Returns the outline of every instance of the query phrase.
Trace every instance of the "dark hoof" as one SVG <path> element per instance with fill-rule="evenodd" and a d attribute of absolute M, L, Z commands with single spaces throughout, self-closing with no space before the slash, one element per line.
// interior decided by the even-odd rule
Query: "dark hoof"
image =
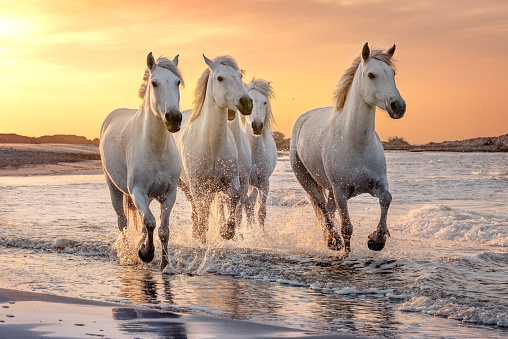
<path fill-rule="evenodd" d="M 386 242 L 375 242 L 372 240 L 368 240 L 368 248 L 373 251 L 381 251 L 384 247 Z"/>
<path fill-rule="evenodd" d="M 333 232 L 329 237 L 327 243 L 327 245 L 330 250 L 339 251 L 343 248 L 343 243 L 341 237 L 335 232 Z"/>
<path fill-rule="evenodd" d="M 368 236 L 368 248 L 371 250 L 376 251 L 380 251 L 384 248 L 387 238 L 388 235 L 389 237 L 389 233 L 387 230 L 386 233 L 378 231 L 374 231 L 371 235 Z"/>
<path fill-rule="evenodd" d="M 232 240 L 235 234 L 235 222 L 228 222 L 227 224 L 222 226 L 220 230 L 220 233 L 223 238 L 227 240 Z"/>
<path fill-rule="evenodd" d="M 161 262 L 161 267 L 160 265 L 161 270 L 165 270 L 163 269 L 168 265 L 168 261 L 165 255 L 163 255 Z"/>
<path fill-rule="evenodd" d="M 152 261 L 154 257 L 154 252 L 153 248 L 152 251 L 147 251 L 145 245 L 146 244 L 143 244 L 140 249 L 138 253 L 138 254 L 140 258 L 143 262 L 148 263 Z"/>

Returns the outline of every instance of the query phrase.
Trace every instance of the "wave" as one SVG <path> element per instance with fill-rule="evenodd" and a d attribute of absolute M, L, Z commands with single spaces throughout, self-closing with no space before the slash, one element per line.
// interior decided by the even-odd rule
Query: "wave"
<path fill-rule="evenodd" d="M 467 304 L 463 304 L 459 301 L 455 299 L 436 299 L 425 296 L 418 296 L 411 299 L 398 308 L 400 311 L 409 312 L 417 312 L 435 316 L 438 316 L 465 322 L 487 325 L 493 325 L 501 327 L 508 327 L 508 307 L 500 305 L 482 305 L 482 306 Z"/>
<path fill-rule="evenodd" d="M 402 217 L 392 228 L 412 235 L 430 238 L 435 238 L 452 240 L 471 241 L 483 242 L 491 245 L 508 246 L 508 218 L 497 217 L 455 209 L 445 206 L 426 205 L 420 208 L 410 211 L 407 215 Z"/>
<path fill-rule="evenodd" d="M 45 240 L 32 238 L 18 237 L 0 237 L 0 246 L 18 248 L 23 249 L 40 250 L 64 253 L 67 254 L 75 254 L 85 256 L 110 257 L 117 255 L 110 244 L 90 241 L 79 241 L 63 238 L 55 240 Z"/>

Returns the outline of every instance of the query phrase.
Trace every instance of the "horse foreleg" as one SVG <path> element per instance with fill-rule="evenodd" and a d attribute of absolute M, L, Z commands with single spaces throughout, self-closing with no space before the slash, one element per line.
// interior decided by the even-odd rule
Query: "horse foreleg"
<path fill-rule="evenodd" d="M 350 253 L 350 242 L 353 231 L 353 227 L 349 217 L 347 202 L 347 198 L 346 194 L 339 189 L 333 188 L 334 191 L 329 194 L 333 194 L 334 199 L 335 197 L 335 205 L 338 209 L 341 222 L 341 231 L 344 242 L 345 251 Z"/>
<path fill-rule="evenodd" d="M 161 201 L 161 220 L 158 232 L 159 238 L 161 242 L 162 248 L 161 269 L 164 269 L 168 263 L 167 254 L 169 238 L 169 222 L 170 214 L 174 205 L 176 198 L 176 187 L 174 187 L 165 198 L 165 199 Z"/>
<path fill-rule="evenodd" d="M 200 238 L 204 245 L 206 242 L 206 234 L 208 230 L 209 217 L 211 204 L 215 197 L 215 193 L 207 192 L 203 192 L 193 191 L 193 208 L 196 212 L 196 221 L 194 225 L 192 234 L 193 238 Z"/>
<path fill-rule="evenodd" d="M 255 223 L 255 216 L 254 212 L 257 200 L 258 193 L 258 189 L 254 186 L 250 186 L 249 188 L 249 192 L 245 202 L 245 210 L 247 218 L 248 225 L 251 226 Z"/>
<path fill-rule="evenodd" d="M 156 226 L 156 222 L 155 218 L 151 212 L 149 208 L 149 199 L 147 195 L 134 188 L 131 193 L 134 204 L 140 213 L 142 220 L 144 229 L 146 230 L 146 243 L 141 245 L 138 254 L 142 261 L 149 263 L 153 260 L 154 254 L 154 250 L 153 233 Z"/>
<path fill-rule="evenodd" d="M 267 212 L 266 205 L 269 188 L 269 183 L 267 183 L 261 188 L 260 193 L 260 200 L 258 214 L 258 218 L 260 226 L 263 232 L 265 231 L 265 221 Z"/>
<path fill-rule="evenodd" d="M 198 237 L 197 233 L 198 234 L 197 230 L 199 221 L 198 217 L 197 208 L 191 193 L 189 186 L 180 179 L 178 185 L 179 188 L 181 188 L 185 195 L 187 200 L 191 203 L 191 219 L 193 223 L 193 237 L 196 238 Z"/>
<path fill-rule="evenodd" d="M 240 227 L 241 227 L 243 218 L 243 210 L 245 206 L 247 206 L 249 198 L 248 194 L 249 190 L 249 176 L 244 176 L 241 182 L 240 186 L 239 195 L 240 193 L 240 198 L 236 208 L 236 216 L 235 214 L 236 224 Z"/>
<path fill-rule="evenodd" d="M 379 251 L 383 249 L 385 245 L 387 238 L 390 234 L 387 227 L 387 213 L 392 200 L 392 197 L 390 193 L 385 187 L 384 185 L 378 185 L 371 193 L 372 195 L 379 198 L 379 201 L 381 209 L 381 214 L 379 223 L 377 227 L 377 230 L 368 236 L 368 249 L 375 251 Z"/>
<path fill-rule="evenodd" d="M 239 184 L 239 180 L 237 176 L 227 191 L 229 199 L 228 200 L 228 206 L 229 214 L 227 222 L 221 226 L 220 231 L 221 236 L 226 240 L 230 240 L 234 237 L 235 233 L 236 221 L 236 210 L 240 199 Z"/>
<path fill-rule="evenodd" d="M 117 221 L 119 230 L 123 233 L 127 226 L 128 222 L 127 218 L 125 214 L 124 203 L 123 198 L 124 200 L 124 193 L 118 189 L 114 184 L 106 173 L 106 181 L 108 186 L 113 207 L 117 215 Z"/>

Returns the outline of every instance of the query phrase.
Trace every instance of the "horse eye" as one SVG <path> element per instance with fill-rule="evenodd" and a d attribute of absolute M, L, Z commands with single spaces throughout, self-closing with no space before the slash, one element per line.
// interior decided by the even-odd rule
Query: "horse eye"
<path fill-rule="evenodd" d="M 376 77 L 376 75 L 372 73 L 368 73 L 368 77 L 371 79 L 375 79 Z"/>
<path fill-rule="evenodd" d="M 225 79 L 223 77 L 219 76 L 218 75 L 217 79 L 220 83 L 221 82 Z"/>
<path fill-rule="evenodd" d="M 266 101 L 262 104 L 266 105 L 268 103 Z"/>
<path fill-rule="evenodd" d="M 158 86 L 157 82 L 153 81 L 151 82 L 152 86 L 152 87 L 156 88 Z"/>

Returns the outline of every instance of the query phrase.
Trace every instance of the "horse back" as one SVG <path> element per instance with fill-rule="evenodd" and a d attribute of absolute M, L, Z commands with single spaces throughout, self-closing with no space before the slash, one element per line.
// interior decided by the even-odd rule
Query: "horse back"
<path fill-rule="evenodd" d="M 330 121 L 334 113 L 332 107 L 313 109 L 305 113 L 298 118 L 294 126 L 290 142 L 290 160 L 294 162 L 296 155 L 305 167 L 307 171 L 317 182 L 323 186 L 327 186 L 326 172 L 323 162 L 323 154 L 327 153 L 324 147 Z"/>

